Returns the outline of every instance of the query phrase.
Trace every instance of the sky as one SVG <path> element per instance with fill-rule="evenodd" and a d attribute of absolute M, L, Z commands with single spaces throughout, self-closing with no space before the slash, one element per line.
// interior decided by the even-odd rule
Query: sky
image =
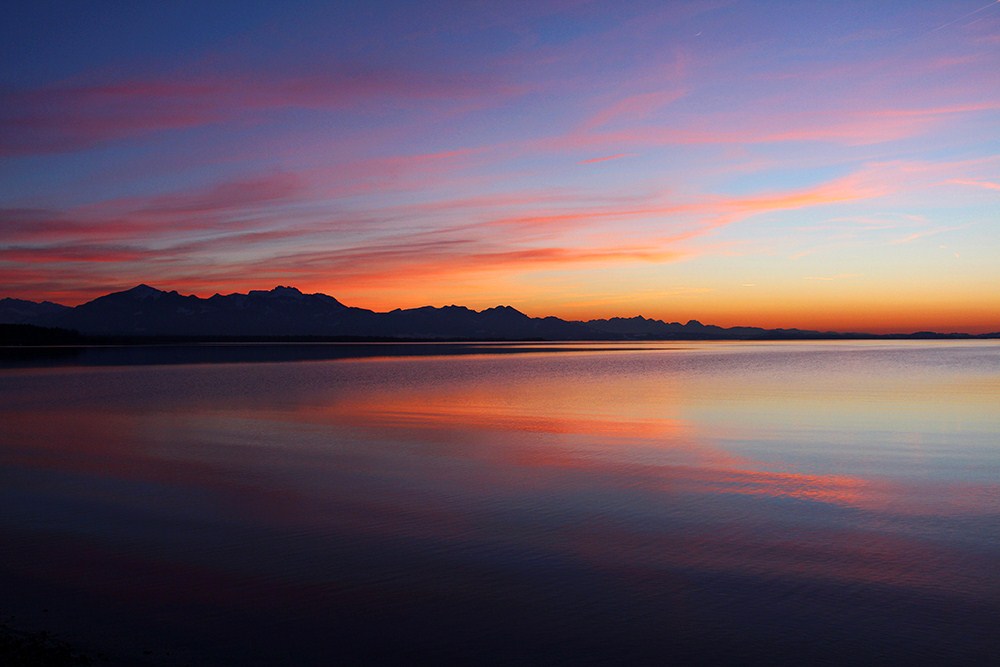
<path fill-rule="evenodd" d="M 531 315 L 580 319 L 638 315 L 671 321 L 878 332 L 927 330 L 983 332 L 1000 330 L 1000 2 L 954 1 L 430 2 L 31 2 L 8 4 L 0 30 L 0 296 L 75 304 L 141 283 L 202 297 L 289 285 L 373 310 L 455 304 L 481 309 L 505 303 Z"/>

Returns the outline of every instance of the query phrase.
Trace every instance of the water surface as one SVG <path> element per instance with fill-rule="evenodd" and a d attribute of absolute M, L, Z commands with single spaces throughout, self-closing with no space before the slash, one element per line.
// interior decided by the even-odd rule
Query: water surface
<path fill-rule="evenodd" d="M 53 630 L 123 663 L 225 665 L 441 661 L 526 664 L 632 663 L 849 662 L 901 659 L 924 664 L 990 662 L 997 658 L 1000 584 L 1000 345 L 996 342 L 888 342 L 465 346 L 404 356 L 299 354 L 295 363 L 266 363 L 233 356 L 166 363 L 23 363 L 0 370 L 0 587 L 4 612 L 23 625 Z"/>

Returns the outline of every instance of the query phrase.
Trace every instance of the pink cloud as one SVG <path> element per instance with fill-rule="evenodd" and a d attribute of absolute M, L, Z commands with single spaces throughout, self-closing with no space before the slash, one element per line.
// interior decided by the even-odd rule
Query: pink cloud
<path fill-rule="evenodd" d="M 472 280 L 492 275 L 506 275 L 535 269 L 603 265 L 636 261 L 673 261 L 680 256 L 675 249 L 662 247 L 656 244 L 524 246 L 472 236 L 449 236 L 446 231 L 397 237 L 377 244 L 325 250 L 299 251 L 279 256 L 269 256 L 257 266 L 249 267 L 248 272 L 275 271 L 282 275 L 294 275 L 300 281 L 311 284 L 334 284 L 347 292 L 379 286 L 423 285 L 457 279 Z"/>
<path fill-rule="evenodd" d="M 299 175 L 251 178 L 166 196 L 121 198 L 65 212 L 11 210 L 0 213 L 0 221 L 15 222 L 1 226 L 0 241 L 11 244 L 2 259 L 7 266 L 26 270 L 15 293 L 29 298 L 50 297 L 68 286 L 30 294 L 30 290 L 57 282 L 56 275 L 99 286 L 130 276 L 125 283 L 153 280 L 176 289 L 231 291 L 257 287 L 260 280 L 323 288 L 334 283 L 341 294 L 402 285 L 439 285 L 451 281 L 509 277 L 540 269 L 553 270 L 647 262 L 670 262 L 720 250 L 710 243 L 692 247 L 689 242 L 756 215 L 882 196 L 893 181 L 883 167 L 807 188 L 736 197 L 714 195 L 675 199 L 642 195 L 588 200 L 570 192 L 526 192 L 447 199 L 415 205 L 367 209 L 360 220 L 352 213 L 299 215 L 299 196 L 310 189 Z M 40 262 L 63 263 L 59 271 L 42 279 L 29 271 Z M 415 222 L 404 231 L 389 223 L 402 217 Z M 418 159 L 449 161 L 453 155 Z"/>
<path fill-rule="evenodd" d="M 611 155 L 592 158 L 579 161 L 578 164 L 584 165 L 587 164 L 592 164 L 616 160 L 637 155 L 634 153 L 619 153 Z"/>
<path fill-rule="evenodd" d="M 585 132 L 615 123 L 640 121 L 645 119 L 655 112 L 685 96 L 687 91 L 681 90 L 668 90 L 666 91 L 654 91 L 629 96 L 621 99 L 588 118 L 577 128 L 576 132 Z"/>
<path fill-rule="evenodd" d="M 556 268 L 583 265 L 601 265 L 641 261 L 668 262 L 698 254 L 693 249 L 680 247 L 682 242 L 705 235 L 715 229 L 763 213 L 836 203 L 881 195 L 884 191 L 857 178 L 845 178 L 812 188 L 752 197 L 719 197 L 687 203 L 567 211 L 489 219 L 481 223 L 414 235 L 403 235 L 383 239 L 376 245 L 296 253 L 268 259 L 268 267 L 281 266 L 315 275 L 314 280 L 324 280 L 355 288 L 362 284 L 396 284 L 401 280 L 421 282 L 494 273 L 510 274 L 538 268 Z M 601 235 L 591 240 L 580 232 L 592 222 L 606 223 L 610 219 L 683 214 L 690 216 L 687 223 L 671 222 L 674 231 L 664 235 L 658 225 L 627 243 L 619 233 L 617 240 Z M 532 245 L 526 229 L 554 230 L 550 236 L 557 244 Z"/>
<path fill-rule="evenodd" d="M 648 148 L 654 146 L 683 145 L 733 145 L 799 142 L 825 142 L 849 145 L 867 145 L 904 139 L 924 133 L 945 114 L 946 110 L 914 110 L 908 113 L 904 110 L 893 109 L 868 113 L 836 113 L 771 114 L 758 117 L 746 115 L 721 114 L 711 118 L 670 126 L 650 125 L 620 130 L 581 132 L 540 140 L 533 146 L 538 150 L 568 150 L 575 151 L 609 149 Z M 984 104 L 983 109 L 993 108 Z"/>
<path fill-rule="evenodd" d="M 931 107 L 899 108 L 882 109 L 871 112 L 872 116 L 886 116 L 894 118 L 907 117 L 929 117 L 1000 110 L 1000 100 L 983 102 Z"/>
<path fill-rule="evenodd" d="M 71 246 L 11 246 L 0 248 L 0 262 L 17 262 L 23 264 L 65 262 L 111 263 L 131 262 L 154 258 L 156 253 L 147 249 L 105 245 L 73 245 Z"/>
<path fill-rule="evenodd" d="M 229 211 L 242 210 L 291 201 L 305 190 L 304 184 L 293 174 L 276 173 L 261 176 L 219 183 L 195 192 L 185 192 L 131 199 L 131 203 L 141 203 L 136 209 L 144 215 L 174 217 L 184 214 L 216 214 Z M 130 203 L 126 200 L 118 203 Z"/>
<path fill-rule="evenodd" d="M 27 243 L 32 244 L 54 242 L 72 243 L 86 241 L 131 240 L 148 238 L 156 233 L 156 229 L 115 214 L 87 215 L 80 210 L 52 211 L 41 209 L 2 209 L 0 213 L 0 243 Z"/>
<path fill-rule="evenodd" d="M 417 71 L 342 68 L 317 74 L 286 76 L 241 75 L 194 78 L 157 78 L 91 83 L 71 82 L 33 90 L 4 92 L 0 123 L 0 155 L 12 155 L 80 150 L 107 141 L 130 138 L 158 131 L 180 129 L 231 121 L 269 111 L 294 108 L 332 110 L 363 107 L 377 100 L 404 99 L 412 103 L 469 100 L 492 95 L 520 94 L 515 88 L 469 75 L 430 74 Z"/>
<path fill-rule="evenodd" d="M 964 185 L 981 188 L 1000 191 L 1000 183 L 985 180 L 967 179 L 950 179 L 946 182 L 953 184 Z"/>
<path fill-rule="evenodd" d="M 834 180 L 814 187 L 777 193 L 735 198 L 724 203 L 724 207 L 738 212 L 755 213 L 797 209 L 806 207 L 879 197 L 890 191 L 884 184 L 874 182 L 867 174 L 861 173 Z"/>
<path fill-rule="evenodd" d="M 38 209 L 0 209 L 0 241 L 44 242 L 53 240 L 74 241 L 105 239 L 144 241 L 160 236 L 172 236 L 178 233 L 231 229 L 234 223 L 243 229 L 269 225 L 278 217 L 277 211 L 296 200 L 304 188 L 295 176 L 281 173 L 219 183 L 203 188 L 160 195 L 127 197 L 106 200 L 61 211 Z"/>

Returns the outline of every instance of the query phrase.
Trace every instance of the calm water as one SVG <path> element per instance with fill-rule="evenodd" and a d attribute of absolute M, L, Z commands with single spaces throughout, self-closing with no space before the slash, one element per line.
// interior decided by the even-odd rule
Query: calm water
<path fill-rule="evenodd" d="M 24 627 L 49 629 L 123 663 L 222 665 L 409 663 L 425 658 L 442 662 L 539 664 L 708 662 L 851 663 L 905 659 L 913 663 L 997 663 L 1000 614 L 1000 344 L 994 342 L 679 344 L 521 348 L 514 355 L 497 348 L 409 356 L 305 354 L 306 361 L 261 364 L 231 353 L 226 363 L 188 363 L 115 365 L 114 358 L 40 366 L 19 362 L 0 370 L 0 611 Z"/>

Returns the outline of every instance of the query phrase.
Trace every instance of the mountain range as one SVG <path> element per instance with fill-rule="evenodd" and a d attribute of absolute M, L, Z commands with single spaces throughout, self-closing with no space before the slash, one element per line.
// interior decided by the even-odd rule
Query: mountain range
<path fill-rule="evenodd" d="M 350 340 L 576 340 L 805 339 L 904 337 L 952 337 L 975 338 L 1000 337 L 1000 333 L 978 335 L 923 332 L 885 336 L 867 334 L 750 327 L 724 328 L 691 320 L 684 324 L 640 317 L 569 321 L 554 317 L 532 318 L 507 305 L 476 311 L 463 306 L 425 307 L 380 312 L 347 306 L 330 296 L 318 293 L 306 294 L 293 287 L 279 286 L 268 291 L 262 290 L 203 298 L 161 290 L 142 284 L 128 290 L 109 294 L 74 307 L 70 307 L 46 301 L 40 303 L 10 298 L 0 299 L 0 324 L 53 328 L 72 331 L 87 337 L 130 339 L 168 338 L 225 339 L 313 339 Z"/>

